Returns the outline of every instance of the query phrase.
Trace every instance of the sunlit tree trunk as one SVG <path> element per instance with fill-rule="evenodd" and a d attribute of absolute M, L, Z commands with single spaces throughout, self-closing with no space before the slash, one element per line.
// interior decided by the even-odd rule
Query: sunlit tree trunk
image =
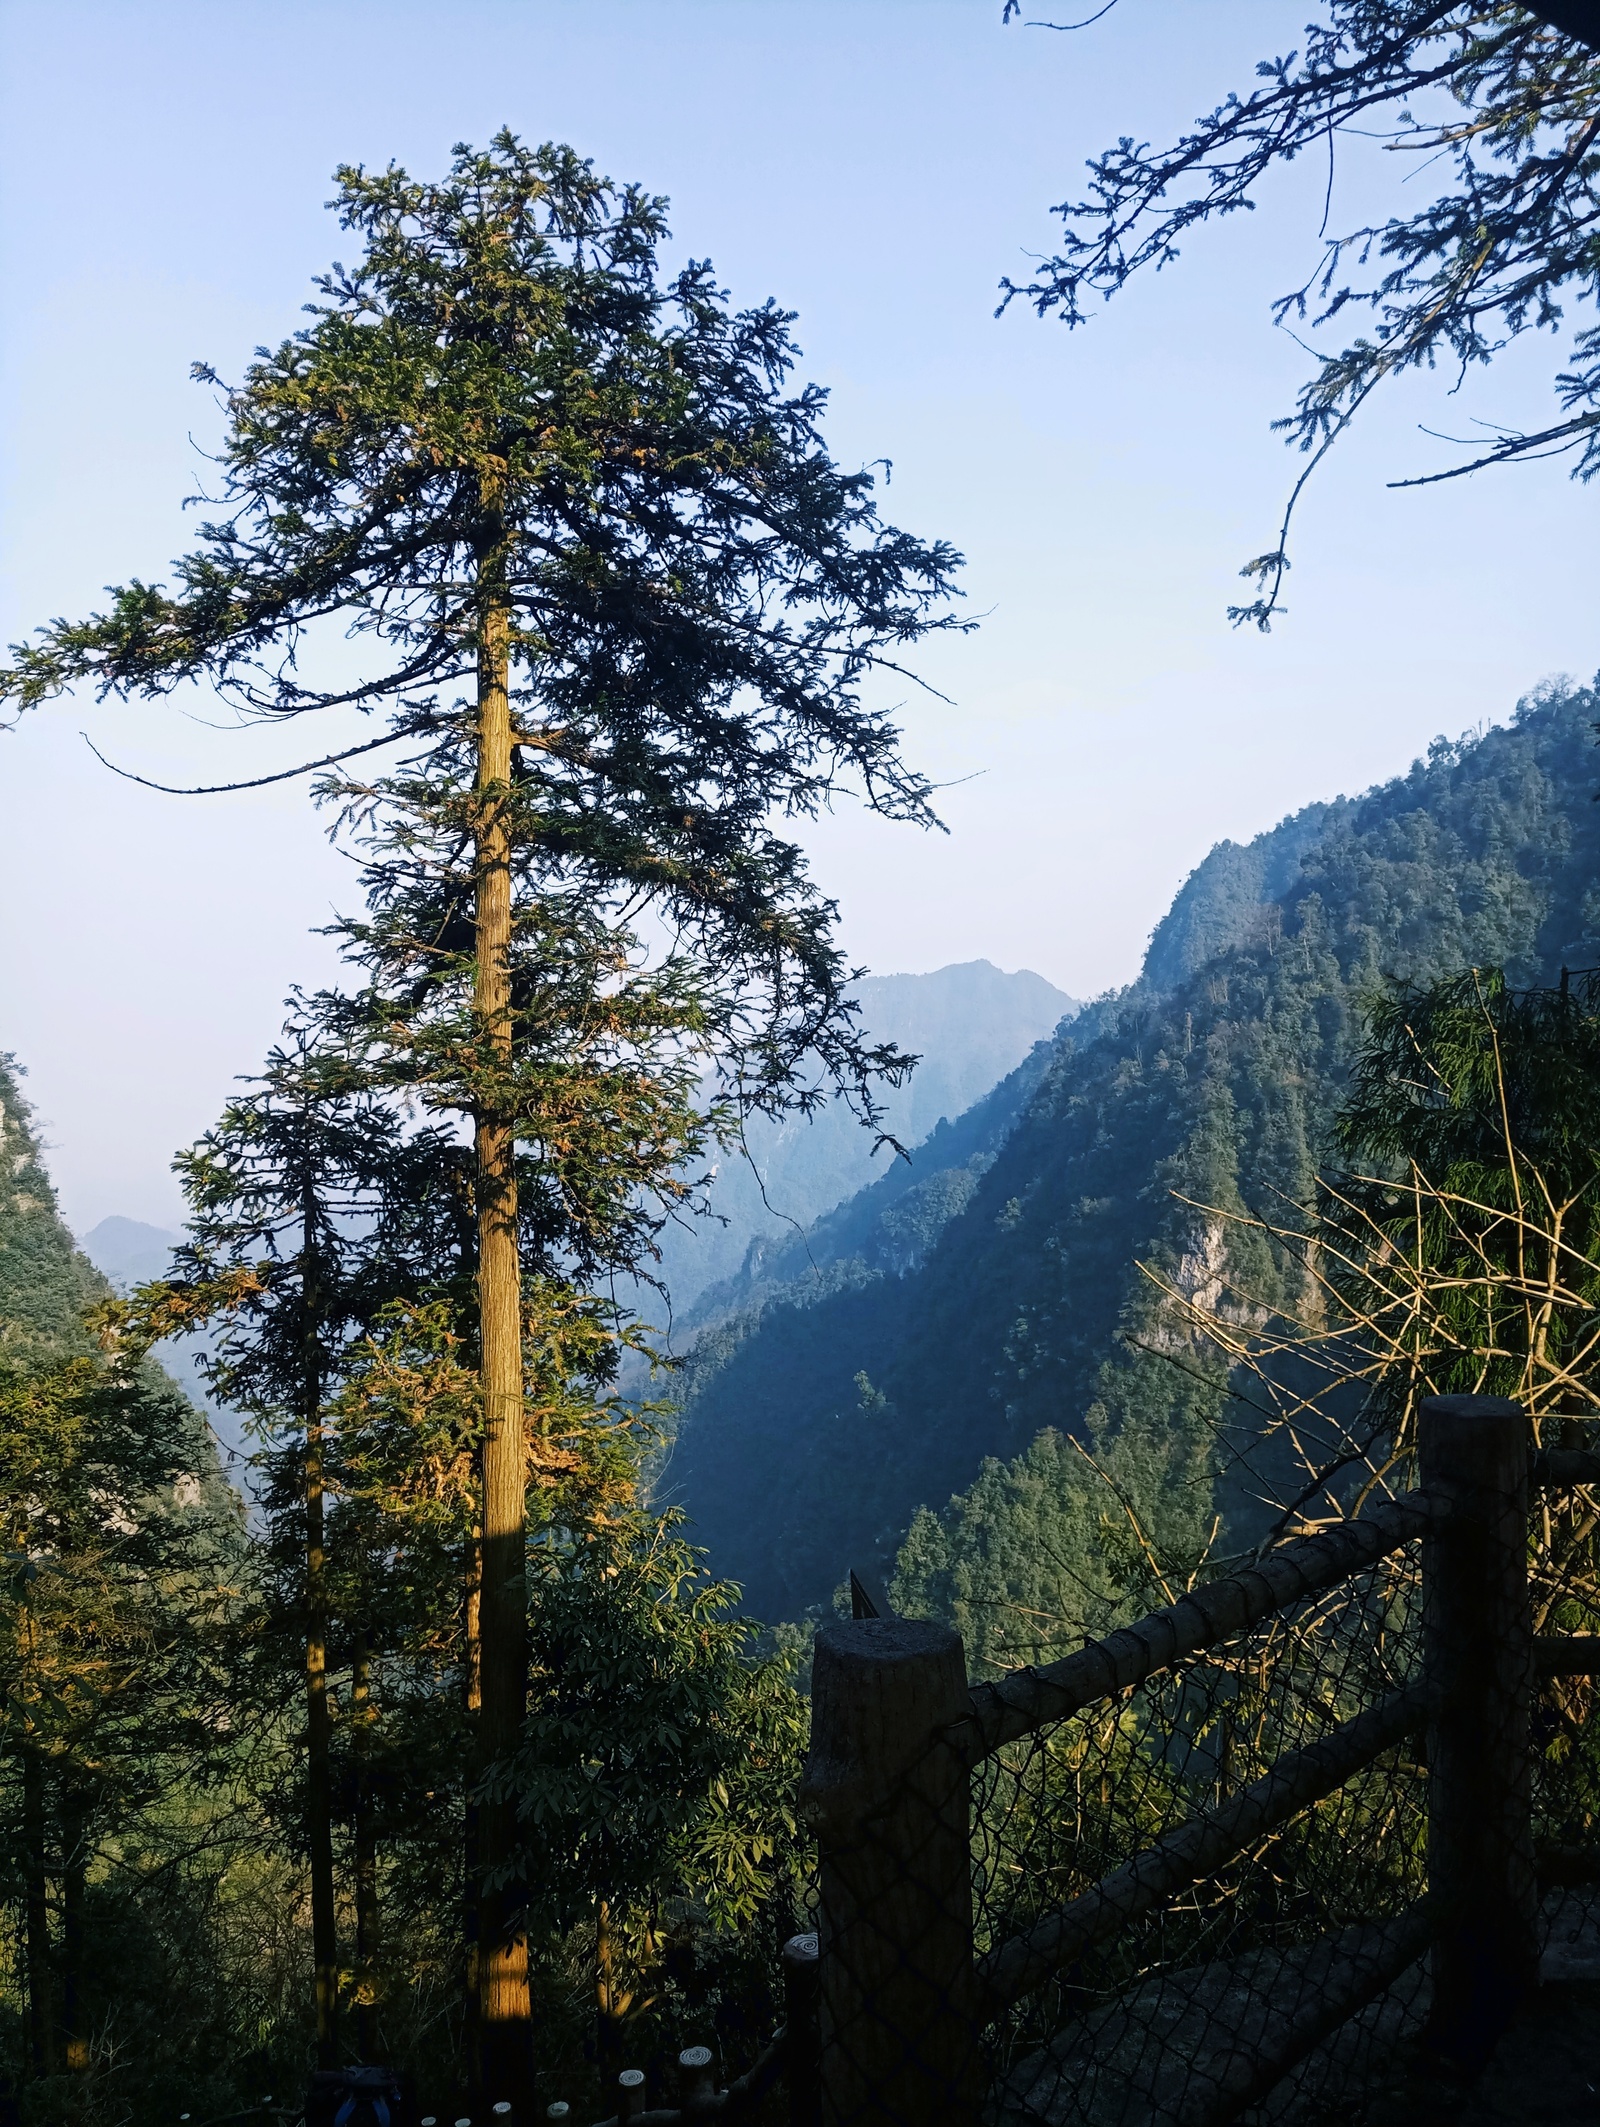
<path fill-rule="evenodd" d="M 303 1382 L 305 1537 L 305 1668 L 308 1721 L 307 1785 L 317 2057 L 323 2068 L 335 2065 L 338 1966 L 332 1831 L 331 1720 L 327 1686 L 327 1616 L 324 1511 L 324 1438 L 318 1310 L 317 1235 L 310 1176 L 303 1190 L 302 1294 L 305 1312 L 305 1356 Z"/>
<path fill-rule="evenodd" d="M 478 663 L 477 810 L 475 864 L 475 1008 L 485 1050 L 475 1122 L 481 1374 L 484 1406 L 479 1754 L 483 1769 L 509 1757 L 519 1735 L 525 1699 L 525 1479 L 518 1216 L 513 1129 L 502 1088 L 512 1062 L 510 967 L 512 919 L 510 822 L 511 734 L 509 691 L 510 603 L 498 538 L 479 565 L 482 596 Z M 479 1908 L 480 2042 L 485 2097 L 510 2100 L 520 2122 L 531 2118 L 531 2021 L 525 1936 L 509 1924 L 520 1898 L 501 1882 L 485 1889 Z M 515 1806 L 507 1799 L 484 1801 L 479 1816 L 479 1875 L 489 1879 L 507 1870 L 515 1845 Z"/>
<path fill-rule="evenodd" d="M 378 2044 L 377 1955 L 378 1918 L 377 1854 L 371 1786 L 371 1732 L 375 1715 L 370 1692 L 370 1655 L 364 1631 L 357 1640 L 352 1659 L 351 1722 L 354 1760 L 353 1829 L 357 1988 L 357 2045 L 363 2062 L 376 2060 Z"/>
<path fill-rule="evenodd" d="M 469 1791 L 463 1817 L 463 1924 L 464 2056 L 478 2075 L 480 2022 L 478 1941 L 480 1863 L 478 1806 Z M 475 1504 L 466 1560 L 463 1600 L 462 1687 L 468 1734 L 476 1741 L 481 1710 L 481 1607 L 482 1543 L 481 1512 Z M 474 1455 L 474 1484 L 481 1499 L 481 1456 Z"/>

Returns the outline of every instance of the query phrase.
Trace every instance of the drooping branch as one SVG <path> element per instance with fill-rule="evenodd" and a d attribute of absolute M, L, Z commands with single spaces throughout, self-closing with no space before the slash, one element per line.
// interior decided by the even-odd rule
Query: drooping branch
<path fill-rule="evenodd" d="M 211 786 L 167 786 L 120 767 L 106 757 L 85 733 L 80 733 L 89 749 L 102 764 L 118 777 L 162 794 L 177 795 L 205 795 L 228 794 L 296 779 L 325 767 L 336 765 L 415 735 L 412 731 L 403 728 L 393 730 L 360 745 L 269 775 Z"/>
<path fill-rule="evenodd" d="M 1307 27 L 1301 48 L 1260 63 L 1254 88 L 1229 95 L 1179 139 L 1159 148 L 1127 137 L 1090 163 L 1087 196 L 1060 205 L 1061 245 L 1027 283 L 1002 282 L 1002 307 L 1018 298 L 1074 327 L 1087 319 L 1091 297 L 1110 298 L 1138 273 L 1174 263 L 1184 238 L 1202 224 L 1252 207 L 1269 173 L 1308 151 L 1328 154 L 1325 225 L 1337 142 L 1378 128 L 1388 148 L 1427 155 L 1446 175 L 1434 198 L 1416 206 L 1406 193 L 1390 216 L 1321 242 L 1318 270 L 1273 306 L 1279 325 L 1326 326 L 1352 305 L 1370 312 L 1375 327 L 1317 360 L 1293 413 L 1275 425 L 1311 461 L 1296 481 L 1284 531 L 1309 475 L 1381 381 L 1444 362 L 1461 378 L 1529 329 L 1556 329 L 1574 300 L 1592 307 L 1600 295 L 1600 0 L 1558 0 L 1531 10 L 1504 0 L 1330 0 L 1323 19 Z M 1581 326 L 1573 340 L 1577 360 L 1554 378 L 1568 420 L 1530 435 L 1504 431 L 1501 444 L 1444 473 L 1392 484 L 1412 486 L 1571 448 L 1579 478 L 1600 470 L 1600 325 Z M 1283 535 L 1273 550 L 1243 571 L 1262 582 L 1263 594 L 1230 617 L 1269 626 L 1288 559 Z"/>

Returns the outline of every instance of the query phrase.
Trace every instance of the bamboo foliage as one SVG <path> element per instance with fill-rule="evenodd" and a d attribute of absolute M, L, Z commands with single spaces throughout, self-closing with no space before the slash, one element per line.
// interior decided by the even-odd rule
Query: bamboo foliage
<path fill-rule="evenodd" d="M 1567 976 L 1552 990 L 1515 991 L 1494 969 L 1376 999 L 1335 1128 L 1348 1165 L 1319 1179 L 1314 1200 L 1275 1211 L 1180 1197 L 1194 1224 L 1165 1260 L 1144 1264 L 1153 1306 L 1127 1327 L 1149 1358 L 1187 1378 L 1226 1367 L 1229 1416 L 1214 1428 L 1214 1462 L 1247 1561 L 1284 1533 L 1328 1525 L 1412 1484 L 1419 1404 L 1427 1396 L 1474 1391 L 1520 1400 L 1536 1440 L 1565 1444 L 1586 1437 L 1600 1379 L 1600 986 Z M 1111 1877 L 1133 1856 L 1227 1808 L 1283 1759 L 1416 1685 L 1420 1672 L 1420 1557 L 1412 1542 L 1345 1582 L 998 1753 L 982 1767 L 975 1808 L 978 1948 L 990 1951 Z M 1024 2072 L 1114 2011 L 1125 2034 L 1105 2074 L 1152 2075 L 1200 1968 L 1246 1975 L 1338 1929 L 1398 1915 L 1425 1889 L 1425 1784 L 1414 1743 L 1402 1743 L 1187 1887 L 1082 1946 L 999 2016 L 991 2038 L 1002 2064 Z M 1545 1683 L 1535 1721 L 1535 1828 L 1546 1850 L 1589 1852 L 1600 1817 L 1600 1771 L 1588 1679 Z M 1542 1496 L 1529 1525 L 1536 1630 L 1592 1633 L 1600 1619 L 1596 1500 L 1583 1489 Z M 1147 1585 L 1172 1601 L 1207 1564 L 1141 1523 L 1128 1491 L 1118 1439 L 1078 1450 L 1104 1498 L 1103 1525 L 1130 1524 Z"/>
<path fill-rule="evenodd" d="M 1387 1154 L 1386 1166 L 1319 1176 L 1313 1202 L 1264 1211 L 1190 1203 L 1197 1217 L 1224 1234 L 1266 1241 L 1275 1273 L 1270 1283 L 1239 1276 L 1248 1249 L 1228 1246 L 1215 1283 L 1199 1292 L 1154 1261 L 1140 1265 L 1173 1321 L 1234 1369 L 1237 1452 L 1254 1455 L 1281 1441 L 1304 1484 L 1283 1512 L 1295 1516 L 1405 1485 L 1421 1399 L 1450 1392 L 1504 1395 L 1522 1403 L 1541 1444 L 1600 1404 L 1600 994 L 1590 977 L 1554 991 L 1514 993 L 1494 970 L 1416 993 L 1400 992 L 1378 1006 L 1338 1127 L 1344 1148 Z"/>
<path fill-rule="evenodd" d="M 1219 1275 L 1204 1293 L 1153 1261 L 1142 1266 L 1169 1319 L 1197 1348 L 1220 1354 L 1230 1369 L 1232 1417 L 1217 1430 L 1218 1467 L 1255 1487 L 1271 1508 L 1262 1541 L 1338 1519 L 1414 1483 L 1418 1407 L 1427 1396 L 1478 1392 L 1520 1402 L 1537 1445 L 1587 1444 L 1600 1411 L 1600 982 L 1564 974 L 1557 988 L 1516 991 L 1492 968 L 1419 990 L 1397 989 L 1376 1002 L 1337 1125 L 1340 1148 L 1372 1162 L 1319 1177 L 1314 1200 L 1274 1211 L 1190 1205 L 1226 1238 Z M 1536 1631 L 1592 1632 L 1600 1620 L 1600 1498 L 1585 1486 L 1539 1497 L 1530 1527 L 1529 1568 Z M 1554 1844 L 1584 1843 L 1600 1816 L 1600 1772 L 1588 1718 L 1593 1691 L 1587 1679 L 1553 1679 L 1541 1688 L 1538 1806 L 1541 1835 Z M 1271 1279 L 1241 1274 L 1238 1264 L 1262 1261 L 1267 1243 Z M 1414 1600 L 1414 1587 L 1395 1587 L 1397 1626 Z"/>

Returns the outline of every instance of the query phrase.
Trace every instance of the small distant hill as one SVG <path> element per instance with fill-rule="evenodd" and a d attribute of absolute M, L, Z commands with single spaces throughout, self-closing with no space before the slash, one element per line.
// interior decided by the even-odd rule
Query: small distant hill
<path fill-rule="evenodd" d="M 79 1237 L 79 1248 L 116 1289 L 125 1291 L 162 1275 L 167 1268 L 171 1251 L 179 1245 L 181 1236 L 161 1228 L 115 1214 L 104 1218 L 86 1234 Z"/>

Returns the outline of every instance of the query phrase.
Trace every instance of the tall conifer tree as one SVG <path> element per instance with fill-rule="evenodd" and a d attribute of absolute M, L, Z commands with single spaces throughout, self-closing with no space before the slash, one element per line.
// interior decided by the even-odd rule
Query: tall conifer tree
<path fill-rule="evenodd" d="M 383 1005 L 469 992 L 466 1013 L 421 1041 L 402 1009 L 397 1042 L 417 1082 L 469 1115 L 476 1143 L 480 1354 L 485 1405 L 482 1749 L 486 1765 L 516 1745 L 525 1692 L 523 1411 L 517 1143 L 539 1137 L 559 1178 L 581 1164 L 583 1125 L 604 1121 L 606 1088 L 575 1105 L 560 1071 L 564 1012 L 635 1086 L 640 1157 L 665 1182 L 691 1147 L 675 1079 L 652 1125 L 645 1082 L 695 1047 L 716 1060 L 737 1110 L 816 1101 L 829 1075 L 875 1121 L 874 1076 L 907 1061 L 861 1040 L 827 902 L 774 822 L 817 813 L 844 782 L 885 815 L 929 821 L 928 786 L 900 762 L 897 732 L 863 687 L 928 630 L 956 625 L 945 607 L 959 556 L 880 523 L 871 473 L 839 471 L 820 440 L 824 393 L 790 389 L 791 320 L 772 305 L 735 313 L 703 262 L 662 278 L 663 202 L 601 179 L 568 148 L 530 149 L 503 132 L 485 153 L 459 147 L 442 182 L 350 167 L 338 173 L 338 213 L 364 246 L 358 264 L 325 277 L 309 326 L 258 360 L 227 398 L 221 510 L 177 568 L 175 592 L 135 580 L 85 624 L 56 623 L 0 677 L 0 698 L 26 706 L 82 679 L 121 695 L 155 695 L 202 677 L 251 714 L 291 718 L 316 709 L 384 714 L 382 733 L 332 747 L 319 765 L 389 743 L 411 744 L 408 770 L 349 797 L 385 816 L 392 831 L 367 951 Z M 482 2003 L 488 2077 L 527 2104 L 527 1960 L 504 1903 L 514 1828 L 504 1809 L 485 1813 L 483 1859 L 490 1888 Z M 344 683 L 312 684 L 318 638 L 341 622 L 356 640 L 360 669 Z M 612 1206 L 630 1186 L 613 1166 Z"/>

